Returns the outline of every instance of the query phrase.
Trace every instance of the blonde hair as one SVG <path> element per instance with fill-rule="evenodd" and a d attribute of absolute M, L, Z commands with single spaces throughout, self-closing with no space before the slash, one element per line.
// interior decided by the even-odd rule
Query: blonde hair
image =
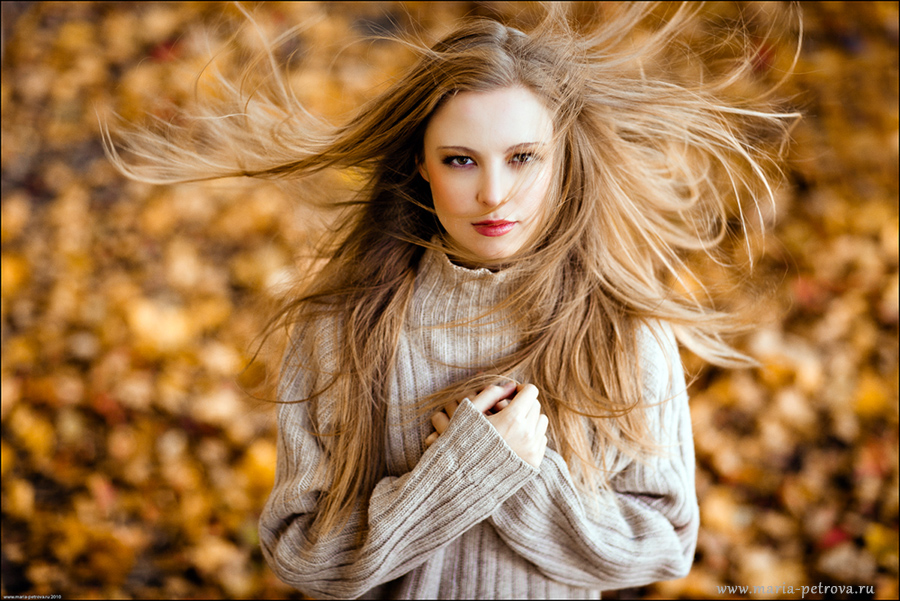
<path fill-rule="evenodd" d="M 747 359 L 725 341 L 746 323 L 712 305 L 686 259 L 699 250 L 722 262 L 715 249 L 745 223 L 743 208 L 774 200 L 771 179 L 794 114 L 780 110 L 766 94 L 743 97 L 734 88 L 752 73 L 752 57 L 738 37 L 719 40 L 730 56 L 717 55 L 713 68 L 680 39 L 696 23 L 698 9 L 684 4 L 663 20 L 660 7 L 635 3 L 612 7 L 584 22 L 551 5 L 527 33 L 489 19 L 469 20 L 431 48 L 408 42 L 420 58 L 396 84 L 366 105 L 344 125 L 330 128 L 306 112 L 277 74 L 273 57 L 271 87 L 248 94 L 223 79 L 222 101 L 199 109 L 196 117 L 162 131 L 135 128 L 123 135 L 123 148 L 135 158 L 126 162 L 106 133 L 107 154 L 123 173 L 146 182 L 169 183 L 224 177 L 299 178 L 332 168 L 354 170 L 361 181 L 356 198 L 338 205 L 346 210 L 322 268 L 270 324 L 304 328 L 330 314 L 343 330 L 340 371 L 306 399 L 313 401 L 328 389 L 335 399 L 331 427 L 322 443 L 330 446 L 332 480 L 315 524 L 317 534 L 336 528 L 383 475 L 382 427 L 396 345 L 424 249 L 450 250 L 431 206 L 430 189 L 417 170 L 425 128 L 435 110 L 455 93 L 522 86 L 534 93 L 552 113 L 558 148 L 553 200 L 542 238 L 507 265 L 517 286 L 498 310 L 512 311 L 520 332 L 520 347 L 491 370 L 500 375 L 520 374 L 538 386 L 555 446 L 584 486 L 605 485 L 603 465 L 606 448 L 635 454 L 653 447 L 643 410 L 637 334 L 641 325 L 661 320 L 671 324 L 679 342 L 704 359 L 719 365 L 746 365 Z M 466 395 L 472 383 L 464 380 L 423 400 L 427 409 Z M 295 344 L 285 365 L 304 365 Z"/>

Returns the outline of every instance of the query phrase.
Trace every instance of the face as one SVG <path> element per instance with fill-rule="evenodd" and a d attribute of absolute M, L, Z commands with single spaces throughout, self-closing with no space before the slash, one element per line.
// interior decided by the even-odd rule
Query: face
<path fill-rule="evenodd" d="M 424 136 L 424 157 L 419 167 L 421 175 L 430 184 L 436 214 L 443 227 L 455 243 L 479 259 L 490 262 L 510 257 L 530 243 L 539 231 L 552 179 L 553 153 L 552 143 L 553 125 L 550 113 L 533 93 L 519 86 L 486 92 L 461 92 L 442 105 L 431 118 Z"/>

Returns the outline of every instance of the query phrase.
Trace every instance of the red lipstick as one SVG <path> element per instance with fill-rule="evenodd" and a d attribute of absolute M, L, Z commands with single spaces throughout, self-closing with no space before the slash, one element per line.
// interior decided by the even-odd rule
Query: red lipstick
<path fill-rule="evenodd" d="M 515 227 L 517 222 L 501 220 L 489 220 L 471 224 L 480 235 L 491 237 L 497 237 L 502 236 L 510 232 Z"/>

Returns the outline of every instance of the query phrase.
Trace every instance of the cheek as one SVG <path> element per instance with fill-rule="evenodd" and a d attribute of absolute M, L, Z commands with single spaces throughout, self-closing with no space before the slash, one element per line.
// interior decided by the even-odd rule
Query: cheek
<path fill-rule="evenodd" d="M 459 178 L 455 178 L 445 173 L 433 173 L 430 184 L 435 210 L 440 214 L 450 216 L 466 213 L 466 205 L 465 198 L 466 194 L 464 182 L 460 182 Z"/>
<path fill-rule="evenodd" d="M 539 176 L 531 187 L 527 202 L 532 213 L 539 213 L 545 209 L 550 202 L 549 198 L 552 182 L 552 176 L 550 172 L 545 172 Z"/>

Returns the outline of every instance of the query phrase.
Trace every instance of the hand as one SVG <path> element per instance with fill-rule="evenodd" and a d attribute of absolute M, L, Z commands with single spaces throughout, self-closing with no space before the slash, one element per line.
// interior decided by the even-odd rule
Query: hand
<path fill-rule="evenodd" d="M 431 419 L 433 425 L 436 431 L 430 435 L 425 440 L 425 444 L 426 448 L 433 444 L 437 439 L 447 428 L 454 414 L 460 403 L 452 400 L 445 404 L 443 410 L 433 415 Z M 497 384 L 483 389 L 478 393 L 490 392 L 490 397 L 498 399 L 486 413 L 494 413 L 506 407 L 509 403 L 509 398 L 516 392 L 516 383 L 511 381 L 503 384 Z"/>
<path fill-rule="evenodd" d="M 537 388 L 530 384 L 522 386 L 511 400 L 506 400 L 514 389 L 511 384 L 504 386 L 490 386 L 477 395 L 472 401 L 474 407 L 486 415 L 489 422 L 517 455 L 532 466 L 538 468 L 546 451 L 547 439 L 548 417 L 540 412 L 539 392 Z M 448 426 L 458 403 L 452 402 L 445 406 L 445 410 L 434 415 L 431 420 L 437 431 L 426 439 L 426 445 L 430 445 Z M 503 407 L 497 407 L 502 401 Z"/>

